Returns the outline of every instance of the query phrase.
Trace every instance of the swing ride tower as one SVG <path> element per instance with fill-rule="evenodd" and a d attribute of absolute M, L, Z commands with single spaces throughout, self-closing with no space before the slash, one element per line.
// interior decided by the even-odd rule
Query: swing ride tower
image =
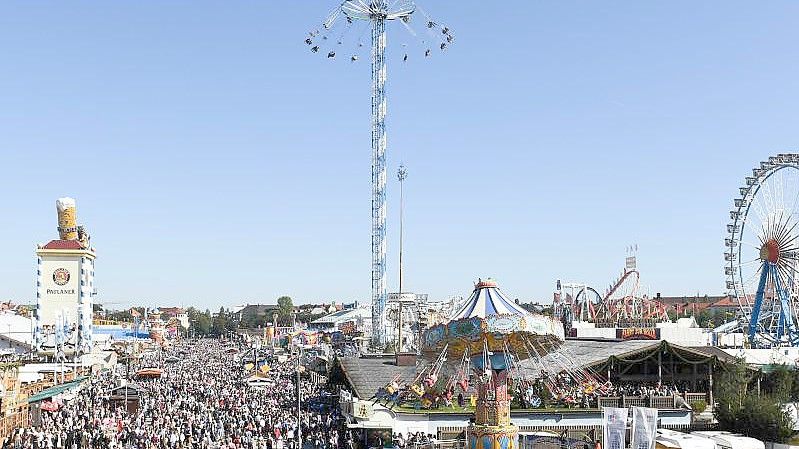
<path fill-rule="evenodd" d="M 386 26 L 388 22 L 399 21 L 412 35 L 417 36 L 410 26 L 412 17 L 417 11 L 426 16 L 417 6 L 413 0 L 345 0 L 336 7 L 322 24 L 322 29 L 310 32 L 305 41 L 313 53 L 318 53 L 322 45 L 332 44 L 337 46 L 327 52 L 327 59 L 335 59 L 337 51 L 344 44 L 344 36 L 350 28 L 359 24 L 367 24 L 371 32 L 371 176 L 372 185 L 371 206 L 371 255 L 372 344 L 378 346 L 386 342 L 385 327 L 383 323 L 387 297 L 386 260 L 386 187 L 387 177 L 386 154 L 387 147 L 386 118 Z M 426 26 L 428 33 L 443 41 L 437 46 L 443 51 L 453 39 L 449 29 L 427 18 Z M 352 53 L 348 59 L 352 62 L 359 61 L 359 55 Z M 429 57 L 432 49 L 426 48 L 424 56 Z M 441 30 L 441 34 L 431 33 L 432 29 Z M 408 61 L 408 53 L 404 53 L 403 61 Z"/>
<path fill-rule="evenodd" d="M 426 358 L 436 360 L 432 364 L 439 367 L 447 361 L 459 361 L 463 367 L 456 376 L 467 382 L 470 370 L 476 380 L 478 393 L 474 423 L 468 427 L 468 449 L 518 449 L 518 428 L 512 424 L 510 417 L 511 395 L 508 390 L 511 379 L 518 377 L 520 369 L 519 364 L 523 359 L 540 357 L 556 349 L 564 339 L 563 327 L 548 317 L 530 313 L 507 298 L 499 289 L 494 280 L 478 280 L 470 299 L 445 323 L 429 328 L 423 335 L 422 351 Z"/>

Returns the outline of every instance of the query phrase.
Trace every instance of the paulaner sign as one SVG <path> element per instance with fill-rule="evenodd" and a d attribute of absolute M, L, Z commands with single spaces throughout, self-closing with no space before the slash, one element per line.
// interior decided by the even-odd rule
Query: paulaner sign
<path fill-rule="evenodd" d="M 47 289 L 46 292 L 49 296 L 50 294 L 54 295 L 73 295 L 77 292 L 73 289 Z"/>
<path fill-rule="evenodd" d="M 79 312 L 81 281 L 81 262 L 82 255 L 63 254 L 43 252 L 40 256 L 40 262 L 37 268 L 39 272 L 38 282 L 40 283 L 38 292 L 40 296 L 38 300 L 39 306 L 40 322 L 42 326 L 54 325 L 62 314 L 68 323 L 78 323 L 80 316 Z"/>

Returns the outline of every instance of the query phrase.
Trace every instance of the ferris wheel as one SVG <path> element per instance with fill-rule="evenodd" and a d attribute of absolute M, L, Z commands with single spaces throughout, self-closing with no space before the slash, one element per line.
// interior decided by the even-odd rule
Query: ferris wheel
<path fill-rule="evenodd" d="M 730 213 L 731 222 L 727 226 L 725 261 L 726 288 L 736 298 L 740 306 L 742 324 L 752 347 L 799 346 L 799 329 L 797 325 L 797 271 L 799 261 L 799 154 L 780 154 L 771 157 L 752 170 L 752 176 L 747 176 Z"/>

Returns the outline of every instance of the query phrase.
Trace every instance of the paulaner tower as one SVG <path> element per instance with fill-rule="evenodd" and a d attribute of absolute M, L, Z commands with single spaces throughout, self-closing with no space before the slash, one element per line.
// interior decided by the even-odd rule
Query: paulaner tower
<path fill-rule="evenodd" d="M 81 354 L 90 352 L 92 348 L 92 324 L 94 285 L 94 263 L 96 256 L 94 248 L 90 246 L 90 237 L 83 227 L 77 225 L 76 206 L 75 200 L 71 198 L 61 198 L 56 201 L 59 238 L 44 245 L 39 245 L 36 250 L 37 260 L 37 304 L 35 314 L 34 345 L 37 352 L 47 354 Z"/>

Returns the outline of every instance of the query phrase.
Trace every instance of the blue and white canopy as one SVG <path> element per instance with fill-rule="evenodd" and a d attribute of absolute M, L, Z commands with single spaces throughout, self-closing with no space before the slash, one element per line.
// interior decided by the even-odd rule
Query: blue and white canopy
<path fill-rule="evenodd" d="M 499 289 L 495 281 L 489 279 L 487 280 L 479 280 L 472 294 L 462 307 L 450 318 L 451 321 L 474 317 L 485 318 L 492 315 L 527 315 L 530 313 L 506 297 Z"/>

